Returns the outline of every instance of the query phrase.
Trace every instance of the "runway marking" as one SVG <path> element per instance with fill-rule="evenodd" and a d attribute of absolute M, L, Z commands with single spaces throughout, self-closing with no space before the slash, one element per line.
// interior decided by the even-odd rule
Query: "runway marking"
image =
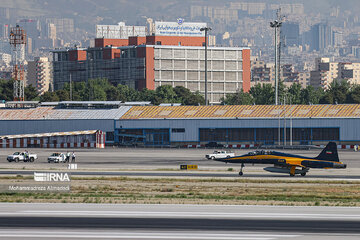
<path fill-rule="evenodd" d="M 242 217 L 249 218 L 266 218 L 273 219 L 271 218 L 300 219 L 353 219 L 360 220 L 360 214 L 314 214 L 286 213 L 228 213 L 220 212 L 222 213 L 206 212 L 157 212 L 135 211 L 56 211 L 40 210 L 36 211 L 30 210 L 25 211 L 13 212 L 4 212 L 0 213 L 0 215 L 43 215 L 51 215 L 74 216 L 116 216 L 139 217 L 169 217 L 173 218 L 186 217 L 199 217 L 197 218 L 206 217 L 213 217 L 238 218 Z"/>
<path fill-rule="evenodd" d="M 293 238 L 302 236 L 303 235 L 273 234 L 253 234 L 249 233 L 229 234 L 222 234 L 216 233 L 212 234 L 206 233 L 190 233 L 168 232 L 159 233 L 149 232 L 134 233 L 132 232 L 99 232 L 89 233 L 89 231 L 84 232 L 76 231 L 67 232 L 66 228 L 64 231 L 56 231 L 58 232 L 50 231 L 15 231 L 17 232 L 6 230 L 0 230 L 0 237 L 23 238 L 87 238 L 118 239 L 185 239 L 204 239 L 227 240 L 271 240 L 281 238 Z"/>

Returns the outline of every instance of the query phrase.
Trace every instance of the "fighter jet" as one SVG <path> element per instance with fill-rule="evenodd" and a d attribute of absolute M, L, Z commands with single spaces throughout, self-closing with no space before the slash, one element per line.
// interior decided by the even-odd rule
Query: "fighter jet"
<path fill-rule="evenodd" d="M 290 176 L 296 176 L 294 175 L 299 174 L 304 177 L 310 168 L 318 168 L 327 169 L 334 168 L 338 169 L 341 168 L 345 169 L 347 165 L 339 161 L 336 142 L 329 142 L 327 145 L 317 157 L 313 158 L 297 155 L 290 154 L 281 152 L 260 150 L 254 151 L 244 155 L 232 157 L 227 158 L 215 159 L 215 161 L 219 161 L 227 163 L 241 163 L 241 168 L 239 174 L 241 177 L 243 174 L 243 167 L 247 164 L 273 164 L 273 167 L 268 167 L 264 168 L 265 171 L 290 174 Z"/>

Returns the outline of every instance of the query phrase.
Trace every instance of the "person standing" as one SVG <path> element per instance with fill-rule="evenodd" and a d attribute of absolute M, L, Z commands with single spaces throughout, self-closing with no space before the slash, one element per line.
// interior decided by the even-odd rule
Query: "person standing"
<path fill-rule="evenodd" d="M 70 155 L 71 155 L 69 151 L 67 151 L 66 156 L 66 162 L 70 162 Z"/>
<path fill-rule="evenodd" d="M 75 158 L 76 158 L 75 152 L 73 150 L 72 157 L 72 162 L 75 162 Z"/>
<path fill-rule="evenodd" d="M 29 155 L 27 150 L 25 150 L 24 155 L 24 161 L 26 161 L 27 163 Z"/>

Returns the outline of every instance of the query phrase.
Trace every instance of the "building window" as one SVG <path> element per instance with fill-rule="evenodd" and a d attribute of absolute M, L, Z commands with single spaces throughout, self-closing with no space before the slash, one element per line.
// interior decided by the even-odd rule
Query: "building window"
<path fill-rule="evenodd" d="M 201 128 L 200 131 L 200 141 L 206 142 L 207 141 L 230 142 L 239 142 L 243 141 L 250 142 L 254 142 L 260 144 L 275 144 L 279 139 L 279 135 L 278 128 L 210 128 Z M 330 141 L 339 141 L 340 137 L 339 128 L 293 128 L 292 140 L 300 142 L 300 144 L 308 144 L 314 141 L 321 141 L 325 142 Z M 286 128 L 286 141 L 290 141 L 290 128 Z M 284 130 L 282 127 L 280 130 L 280 141 L 283 142 L 284 140 Z"/>
<path fill-rule="evenodd" d="M 162 45 L 161 42 L 162 41 L 158 41 L 157 40 L 156 45 Z"/>
<path fill-rule="evenodd" d="M 114 141 L 114 132 L 106 132 L 106 141 Z"/>
<path fill-rule="evenodd" d="M 172 131 L 172 133 L 184 133 L 185 132 L 185 128 L 173 128 Z"/>

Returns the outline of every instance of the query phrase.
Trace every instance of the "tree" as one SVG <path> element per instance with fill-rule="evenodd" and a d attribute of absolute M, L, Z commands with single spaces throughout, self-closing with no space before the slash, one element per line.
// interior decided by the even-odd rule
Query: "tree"
<path fill-rule="evenodd" d="M 126 85 L 119 84 L 117 87 L 118 91 L 119 89 L 120 96 L 119 100 L 124 102 L 129 101 L 140 101 L 142 100 L 140 95 L 139 91 L 136 90 L 131 88 Z"/>
<path fill-rule="evenodd" d="M 39 95 L 36 89 L 36 88 L 31 85 L 30 85 L 24 88 L 24 90 L 25 100 L 32 101 L 30 100 L 35 100 Z"/>
<path fill-rule="evenodd" d="M 301 94 L 300 92 L 301 98 L 301 104 L 306 104 L 304 105 L 313 104 L 318 104 L 324 93 L 323 89 L 322 88 L 314 89 L 314 87 L 310 85 L 303 89 L 301 89 Z"/>
<path fill-rule="evenodd" d="M 240 91 L 233 94 L 227 94 L 225 99 L 221 99 L 222 103 L 222 104 L 229 105 L 252 105 L 254 102 L 254 98 L 248 93 L 242 92 L 244 91 Z"/>
<path fill-rule="evenodd" d="M 120 91 L 115 86 L 111 86 L 109 87 L 105 90 L 106 96 L 107 101 L 118 101 L 120 98 Z"/>
<path fill-rule="evenodd" d="M 347 98 L 347 102 L 350 103 L 354 103 L 359 104 L 360 102 L 360 85 L 354 85 L 352 86 Z"/>
<path fill-rule="evenodd" d="M 176 92 L 175 92 L 173 87 L 169 85 L 162 85 L 164 86 L 159 86 L 155 91 L 157 96 L 160 98 L 162 103 L 175 103 L 179 102 Z"/>
<path fill-rule="evenodd" d="M 69 93 L 68 91 L 64 90 L 57 90 L 56 93 L 57 97 L 58 95 L 59 101 L 68 101 L 70 100 Z"/>
<path fill-rule="evenodd" d="M 180 86 L 176 86 L 174 89 L 175 92 L 177 97 L 176 97 L 178 101 L 180 101 L 182 105 L 203 105 L 205 104 L 205 100 L 203 96 L 198 92 L 193 93 L 188 89 L 184 87 Z"/>
<path fill-rule="evenodd" d="M 13 100 L 13 87 L 14 81 L 12 80 L 0 80 L 0 100 L 11 101 Z"/>
<path fill-rule="evenodd" d="M 149 101 L 153 104 L 155 105 L 160 103 L 159 102 L 162 100 L 158 97 L 157 98 L 156 92 L 154 90 L 150 90 L 146 88 L 142 89 L 140 93 L 141 99 L 143 101 Z"/>
<path fill-rule="evenodd" d="M 87 99 L 94 101 L 106 101 L 106 94 L 105 92 L 106 88 L 112 87 L 111 86 L 107 79 L 89 79 L 88 82 L 87 86 L 88 88 L 88 94 L 89 98 Z"/>
<path fill-rule="evenodd" d="M 296 83 L 293 83 L 287 90 L 287 95 L 289 98 L 287 104 L 301 104 L 302 102 L 301 96 L 301 92 L 302 88 L 300 84 Z"/>
<path fill-rule="evenodd" d="M 341 80 L 340 82 L 336 80 L 330 84 L 330 85 L 329 89 L 325 91 L 325 92 L 324 96 L 320 99 L 320 103 L 327 104 L 333 104 L 337 103 L 339 104 L 346 103 L 348 94 L 349 94 L 350 84 L 345 80 Z"/>
<path fill-rule="evenodd" d="M 40 101 L 43 102 L 58 102 L 60 100 L 59 97 L 56 92 L 45 92 L 44 94 L 40 96 Z"/>
<path fill-rule="evenodd" d="M 270 85 L 272 84 L 266 84 L 260 85 L 262 84 L 257 84 L 251 88 L 249 92 L 254 99 L 256 105 L 270 105 L 275 103 L 275 95 L 274 88 Z"/>

